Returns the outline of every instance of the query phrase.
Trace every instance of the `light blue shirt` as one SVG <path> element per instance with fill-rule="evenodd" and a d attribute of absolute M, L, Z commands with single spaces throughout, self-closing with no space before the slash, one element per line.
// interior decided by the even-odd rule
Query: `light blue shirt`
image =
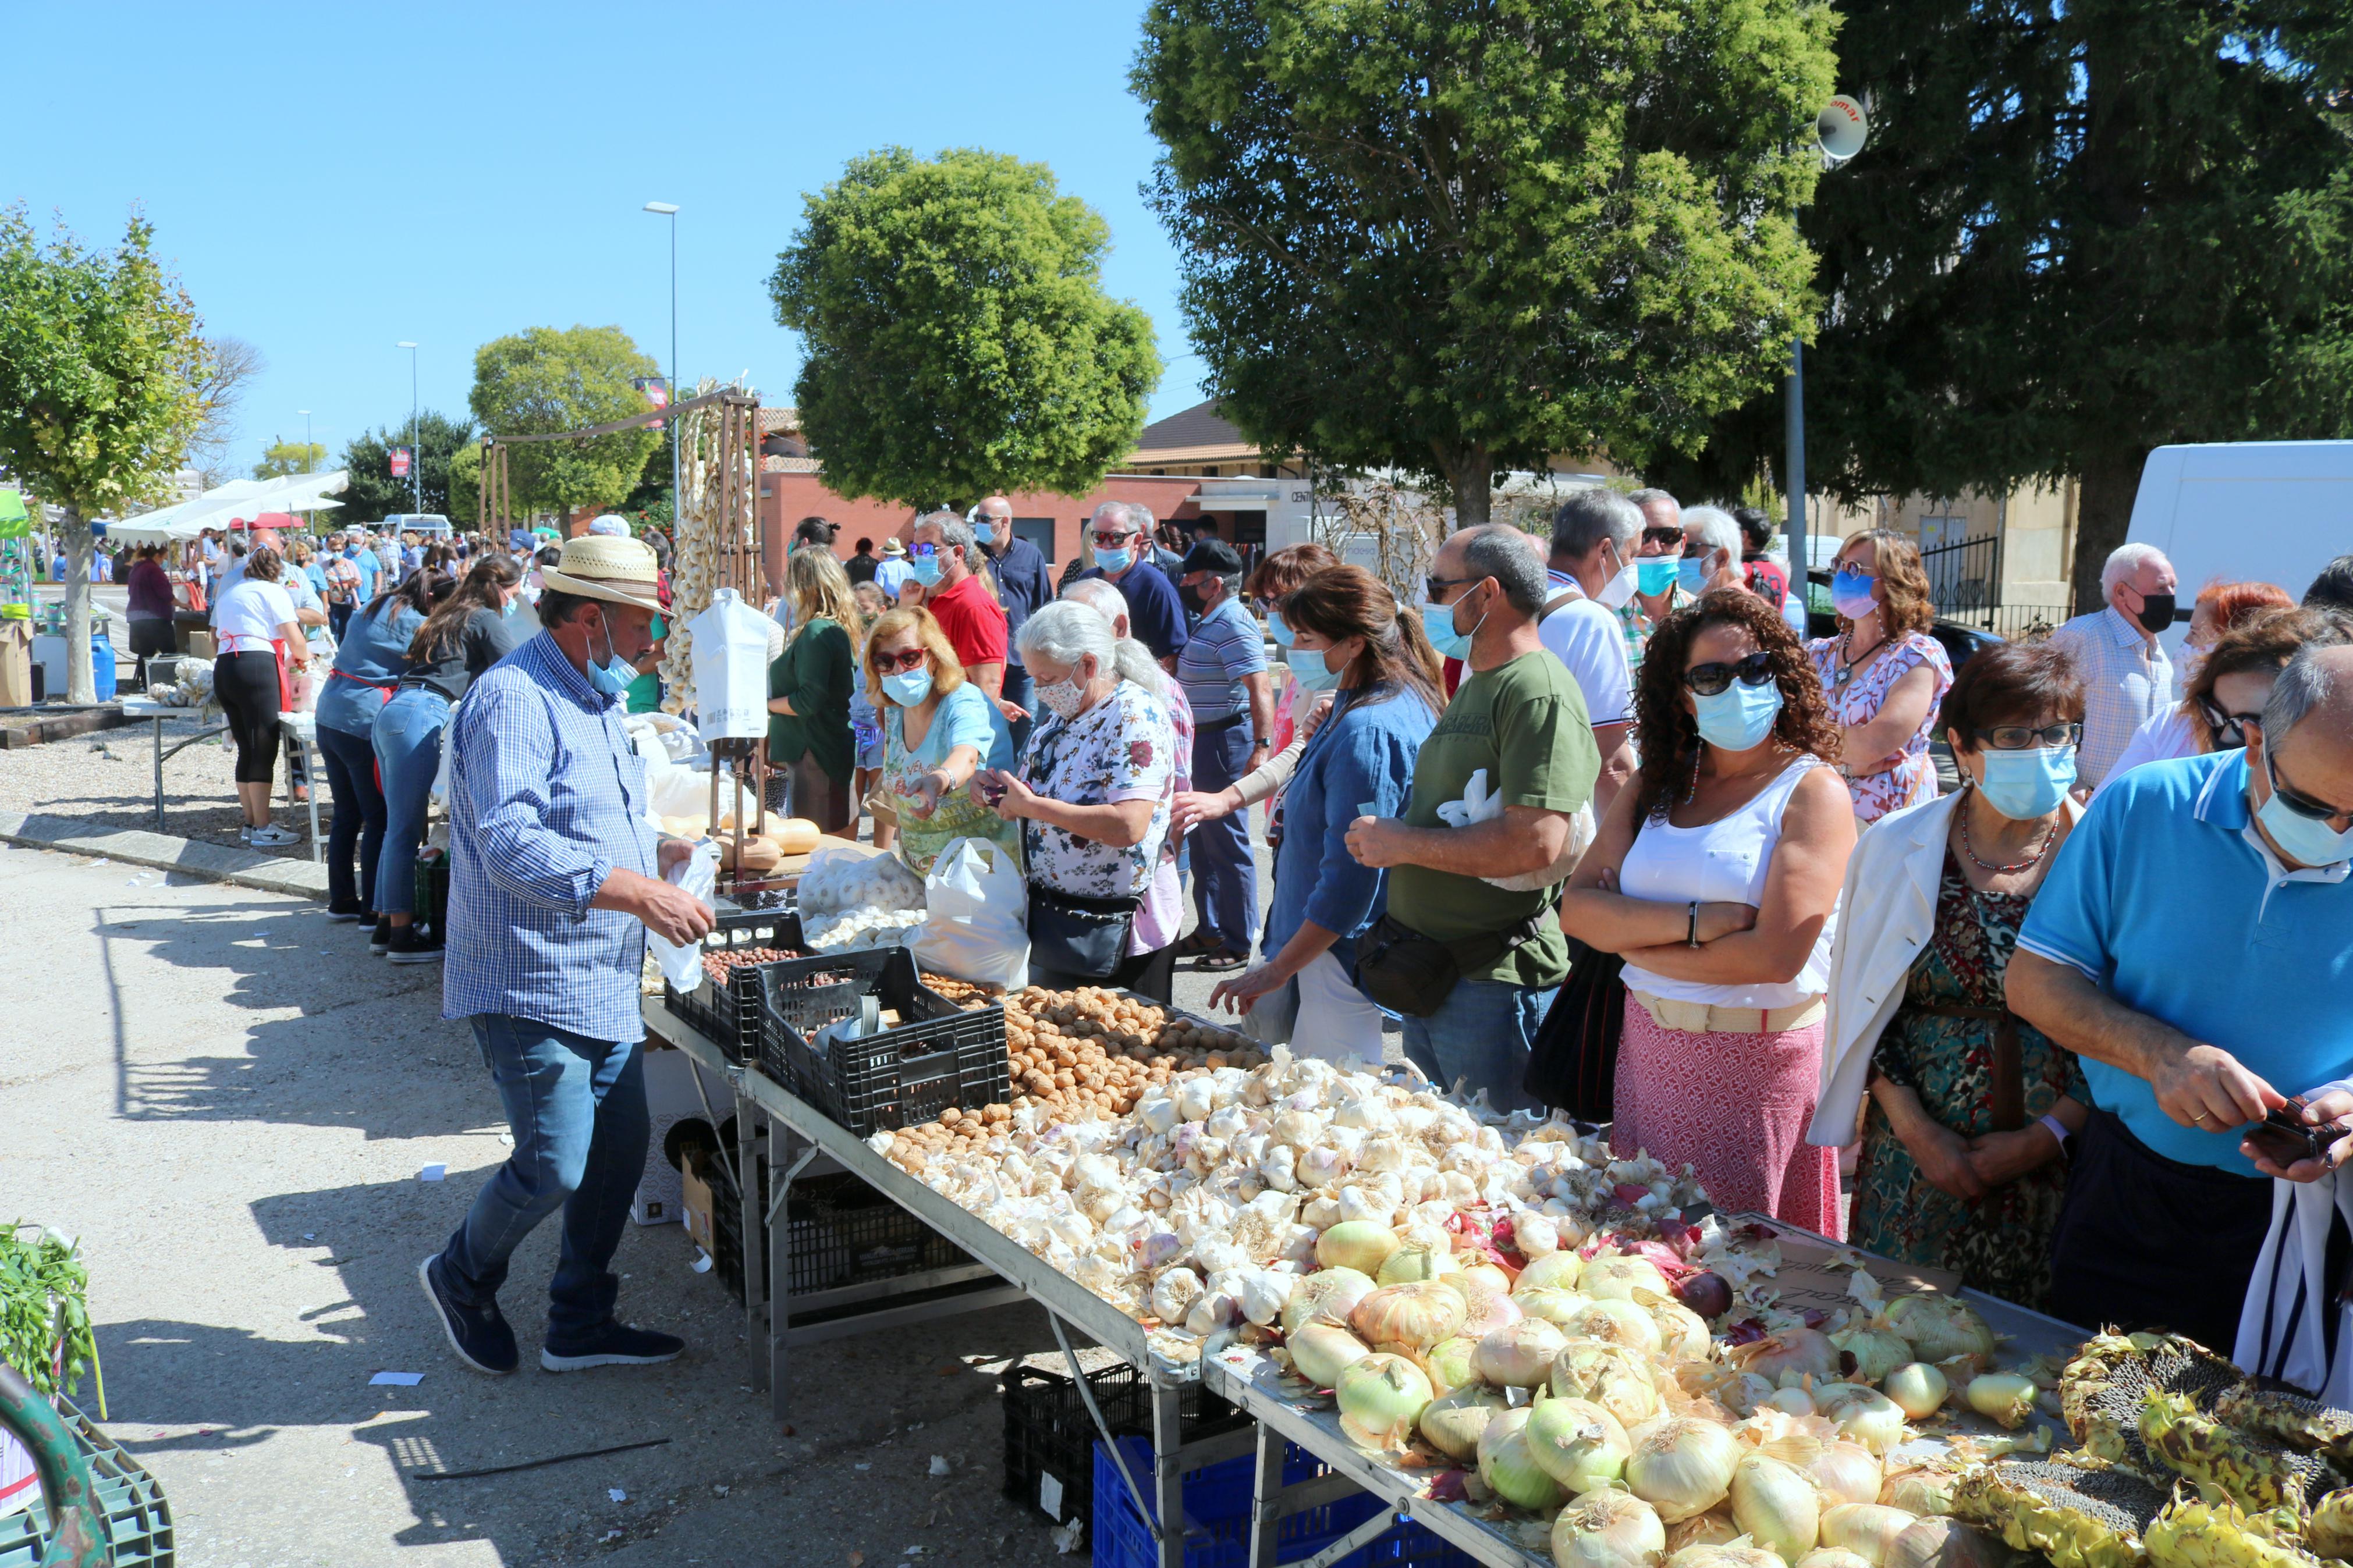
<path fill-rule="evenodd" d="M 2347 886 L 2348 865 L 2289 871 L 2249 825 L 2247 754 L 2234 750 L 2138 766 L 2103 789 L 2063 846 L 2021 929 L 2019 949 L 2079 970 L 2120 1003 L 2228 1052 L 2284 1096 L 2353 1076 L 2353 886 Z M 2260 1174 L 2237 1149 L 2243 1129 L 2207 1131 L 2184 1127 L 2164 1113 L 2148 1082 L 2117 1068 L 2085 1058 L 2083 1068 L 2096 1105 L 2119 1117 L 2140 1142 L 2165 1158 L 2245 1175 Z"/>
<path fill-rule="evenodd" d="M 1000 710 L 973 683 L 967 680 L 940 700 L 923 743 L 910 751 L 904 744 L 902 730 L 903 710 L 886 700 L 886 730 L 890 746 L 926 767 L 939 767 L 956 745 L 972 745 L 980 752 L 980 767 L 1008 771 L 1015 763 L 1009 728 Z"/>
<path fill-rule="evenodd" d="M 424 618 L 404 600 L 387 599 L 372 613 L 364 605 L 352 617 L 316 707 L 316 721 L 321 726 L 363 738 L 371 737 L 374 721 L 408 667 L 406 653 Z"/>
<path fill-rule="evenodd" d="M 1283 797 L 1284 827 L 1261 951 L 1271 959 L 1308 921 L 1340 935 L 1331 952 L 1344 969 L 1354 969 L 1354 939 L 1385 910 L 1386 873 L 1361 865 L 1346 848 L 1346 830 L 1358 815 L 1401 817 L 1411 795 L 1415 759 L 1435 725 L 1437 717 L 1409 690 L 1368 701 L 1351 691 L 1338 692 L 1333 711 L 1307 743 Z"/>
<path fill-rule="evenodd" d="M 657 835 L 646 819 L 646 771 L 624 728 L 622 702 L 596 692 L 543 630 L 476 679 L 448 726 L 451 880 L 444 982 L 444 1017 L 504 1013 L 608 1041 L 635 1042 L 644 1036 L 638 1005 L 646 930 L 635 916 L 588 906 L 616 867 L 655 877 Z"/>

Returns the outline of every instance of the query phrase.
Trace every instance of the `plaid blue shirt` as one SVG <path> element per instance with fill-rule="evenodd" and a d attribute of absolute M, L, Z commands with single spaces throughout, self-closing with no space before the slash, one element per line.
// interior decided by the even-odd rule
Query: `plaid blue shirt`
<path fill-rule="evenodd" d="M 512 1014 L 614 1043 L 638 1041 L 644 1036 L 639 1004 L 646 928 L 633 916 L 588 906 L 615 867 L 655 877 L 657 835 L 645 818 L 645 768 L 624 731 L 622 703 L 598 694 L 544 630 L 477 679 L 448 727 L 451 875 L 445 965 L 444 1016 Z"/>

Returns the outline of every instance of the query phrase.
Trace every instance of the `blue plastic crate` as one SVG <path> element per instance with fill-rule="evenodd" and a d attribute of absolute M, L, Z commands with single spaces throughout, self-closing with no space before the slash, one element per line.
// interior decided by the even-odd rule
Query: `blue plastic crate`
<path fill-rule="evenodd" d="M 1248 1454 L 1188 1472 L 1183 1478 L 1187 1568 L 1246 1568 L 1249 1553 L 1256 1458 Z M 1092 1531 L 1093 1568 L 1155 1568 L 1158 1560 L 1155 1542 L 1104 1445 L 1095 1443 Z M 1284 1518 L 1279 1528 L 1278 1561 L 1287 1563 L 1307 1558 L 1382 1510 L 1380 1500 L 1363 1493 Z M 1397 1563 L 1432 1563 L 1442 1559 L 1396 1556 L 1388 1537 L 1343 1560 L 1338 1568 L 1381 1568 Z M 1131 1472 L 1147 1491 L 1152 1488 L 1153 1450 L 1147 1438 L 1121 1438 Z M 1326 1474 L 1326 1468 L 1301 1447 L 1286 1444 L 1284 1468 L 1286 1485 Z"/>

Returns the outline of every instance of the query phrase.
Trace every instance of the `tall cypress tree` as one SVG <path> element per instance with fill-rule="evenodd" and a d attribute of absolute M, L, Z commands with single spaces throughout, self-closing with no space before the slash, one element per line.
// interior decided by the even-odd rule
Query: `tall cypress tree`
<path fill-rule="evenodd" d="M 1825 318 L 1807 357 L 1808 478 L 1841 496 L 2003 490 L 2024 479 L 2074 476 L 2081 483 L 2073 579 L 2079 605 L 2096 605 L 2099 565 L 2126 534 L 2145 458 L 2169 442 L 2337 437 L 2353 432 L 2353 100 L 2348 91 L 2348 11 L 2334 0 L 1841 0 L 1841 84 L 1870 100 L 1873 136 L 1859 160 L 1822 184 L 1801 227 L 1818 255 Z M 1665 479 L 1706 489 L 1778 465 L 1783 405 L 1778 391 L 1718 421 L 1709 448 Z"/>

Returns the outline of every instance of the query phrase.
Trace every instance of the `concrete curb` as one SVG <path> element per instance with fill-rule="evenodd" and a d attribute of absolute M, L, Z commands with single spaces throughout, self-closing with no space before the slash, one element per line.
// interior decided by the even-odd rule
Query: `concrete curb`
<path fill-rule="evenodd" d="M 0 841 L 124 862 L 244 887 L 324 901 L 328 896 L 327 869 L 322 862 L 275 857 L 145 831 L 92 831 L 84 820 L 65 816 L 0 812 Z"/>

